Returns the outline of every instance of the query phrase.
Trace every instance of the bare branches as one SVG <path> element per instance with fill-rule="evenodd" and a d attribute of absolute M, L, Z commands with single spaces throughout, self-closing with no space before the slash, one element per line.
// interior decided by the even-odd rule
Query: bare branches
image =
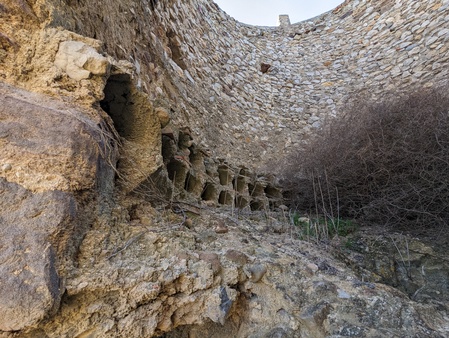
<path fill-rule="evenodd" d="M 125 250 L 131 245 L 143 236 L 147 231 L 147 230 L 140 232 L 139 234 L 129 239 L 122 247 L 118 248 L 110 255 L 106 258 L 109 260 Z"/>
<path fill-rule="evenodd" d="M 310 143 L 293 156 L 293 163 L 285 172 L 287 186 L 296 202 L 302 209 L 311 210 L 317 208 L 320 201 L 316 201 L 317 191 L 324 191 L 329 197 L 329 209 L 346 217 L 356 217 L 372 223 L 392 225 L 397 227 L 420 226 L 449 226 L 449 97 L 446 90 L 423 90 L 406 95 L 391 93 L 381 102 L 353 102 L 340 117 L 327 123 L 320 132 L 311 139 Z"/>

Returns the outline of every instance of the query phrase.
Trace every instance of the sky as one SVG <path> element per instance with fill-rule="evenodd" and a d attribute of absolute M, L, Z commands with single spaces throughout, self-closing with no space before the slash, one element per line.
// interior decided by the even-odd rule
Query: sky
<path fill-rule="evenodd" d="M 290 18 L 291 23 L 295 23 L 301 21 L 314 17 L 333 9 L 345 1 L 343 0 L 214 0 L 224 11 L 235 19 L 243 23 L 261 26 L 278 26 L 278 16 L 281 14 L 288 14 Z"/>

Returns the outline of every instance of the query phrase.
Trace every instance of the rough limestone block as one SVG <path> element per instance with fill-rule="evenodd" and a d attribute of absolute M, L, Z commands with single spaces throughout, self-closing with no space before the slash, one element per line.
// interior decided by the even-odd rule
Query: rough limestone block
<path fill-rule="evenodd" d="M 78 41 L 65 41 L 60 43 L 59 49 L 56 55 L 54 63 L 58 67 L 67 73 L 68 76 L 73 79 L 78 81 L 89 78 L 91 74 L 98 75 L 105 75 L 109 70 L 110 64 L 107 58 L 99 54 L 93 47 L 89 46 L 82 42 Z"/>
<path fill-rule="evenodd" d="M 227 316 L 233 304 L 236 299 L 237 293 L 236 291 L 226 286 L 226 287 L 221 286 L 213 291 L 212 295 L 207 299 L 207 306 L 206 317 L 216 323 L 224 324 Z"/>
<path fill-rule="evenodd" d="M 73 107 L 63 106 L 56 101 L 45 96 L 32 93 L 5 85 L 0 83 L 0 166 L 8 165 L 9 170 L 3 170 L 0 174 L 10 182 L 14 182 L 34 192 L 39 192 L 55 190 L 70 191 L 88 189 L 94 186 L 98 177 L 99 161 L 102 151 L 105 158 L 111 158 L 107 148 L 101 150 L 98 144 L 106 134 L 97 126 L 100 122 L 91 121 L 79 110 Z M 105 137 L 104 142 L 109 142 Z"/>
<path fill-rule="evenodd" d="M 157 107 L 155 110 L 155 114 L 156 114 L 160 122 L 161 126 L 161 128 L 165 128 L 169 123 L 171 118 L 170 119 L 170 115 L 167 109 L 162 107 Z"/>
<path fill-rule="evenodd" d="M 106 149 L 100 152 L 99 143 L 107 140 L 100 136 L 101 131 L 96 123 L 85 116 L 81 111 L 42 95 L 28 92 L 0 83 L 0 190 L 0 331 L 15 331 L 27 328 L 52 315 L 59 307 L 61 297 L 64 291 L 64 267 L 73 249 L 76 225 L 76 203 L 73 191 L 89 189 L 102 186 L 102 177 L 111 177 L 105 174 L 110 168 L 101 156 L 114 160 L 113 155 L 109 154 Z"/>
<path fill-rule="evenodd" d="M 20 186 L 0 178 L 0 327 L 0 331 L 13 331 L 20 330 L 35 324 L 57 309 L 64 291 L 58 271 L 58 252 L 73 232 L 75 212 L 75 202 L 70 194 L 58 191 L 54 191 L 34 194 Z"/>

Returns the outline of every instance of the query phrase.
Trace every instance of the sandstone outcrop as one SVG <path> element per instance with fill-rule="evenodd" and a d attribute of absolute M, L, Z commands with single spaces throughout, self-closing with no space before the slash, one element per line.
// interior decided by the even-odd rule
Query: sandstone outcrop
<path fill-rule="evenodd" d="M 417 81 L 428 86 L 431 76 L 437 83 L 448 72 L 437 64 L 447 61 L 447 1 L 383 1 L 381 6 L 371 1 L 347 1 L 338 9 L 305 23 L 290 25 L 285 17 L 281 28 L 251 27 L 234 21 L 209 0 L 169 1 L 114 1 L 0 0 L 0 306 L 0 337 L 219 337 L 443 337 L 448 335 L 448 261 L 442 253 L 419 241 L 391 235 L 379 244 L 383 234 L 318 245 L 299 240 L 275 177 L 262 173 L 260 164 L 280 155 L 321 121 L 318 106 L 332 115 L 347 88 L 383 89 L 391 85 L 406 86 Z M 378 53 L 395 66 L 385 69 Z M 370 67 L 377 59 L 380 71 Z M 356 48 L 358 56 L 344 52 Z M 312 49 L 319 37 L 323 44 Z"/>
<path fill-rule="evenodd" d="M 99 118 L 96 125 L 95 120 L 87 118 L 77 107 L 68 105 L 45 96 L 18 89 L 0 83 L 0 142 L 2 151 L 0 157 L 2 168 L 0 185 L 1 235 L 1 265 L 0 312 L 1 318 L 0 331 L 17 331 L 34 325 L 58 310 L 62 294 L 65 290 L 65 272 L 81 238 L 89 218 L 78 214 L 88 210 L 80 210 L 85 197 L 81 197 L 81 191 L 90 191 L 89 195 L 97 195 L 113 184 L 108 161 L 114 162 L 114 151 L 108 147 L 110 141 L 105 122 Z"/>
<path fill-rule="evenodd" d="M 2 234 L 1 243 L 2 251 L 0 255 L 1 265 L 1 279 L 0 298 L 2 302 L 0 309 L 1 320 L 0 325 L 0 331 L 17 331 L 35 325 L 47 316 L 55 313 L 59 307 L 61 298 L 64 291 L 64 283 L 59 274 L 60 263 L 67 245 L 76 226 L 75 203 L 69 194 L 61 192 L 33 193 L 14 183 L 10 183 L 3 179 L 0 181 L 1 201 L 1 209 L 9 212 L 2 212 Z"/>

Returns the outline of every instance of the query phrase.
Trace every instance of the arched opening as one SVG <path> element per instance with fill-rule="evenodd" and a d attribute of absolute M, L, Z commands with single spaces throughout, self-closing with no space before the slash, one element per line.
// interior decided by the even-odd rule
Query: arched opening
<path fill-rule="evenodd" d="M 133 133 L 132 119 L 134 104 L 132 98 L 131 91 L 132 85 L 130 76 L 127 74 L 112 75 L 108 80 L 104 90 L 105 97 L 100 103 L 101 108 L 112 118 L 115 127 L 120 136 L 124 137 L 126 139 L 130 138 Z"/>
<path fill-rule="evenodd" d="M 201 196 L 202 200 L 207 201 L 211 201 L 216 202 L 218 198 L 217 196 L 218 194 L 217 190 L 214 184 L 208 182 L 205 186 L 204 186 L 202 195 Z"/>
<path fill-rule="evenodd" d="M 131 191 L 138 187 L 154 173 L 155 173 L 162 163 L 162 142 L 160 121 L 155 113 L 151 103 L 146 95 L 139 91 L 135 86 L 129 74 L 122 73 L 111 75 L 108 79 L 104 89 L 104 99 L 100 101 L 100 106 L 111 118 L 114 124 L 115 129 L 121 138 L 120 159 L 118 166 L 119 176 L 125 190 Z"/>

